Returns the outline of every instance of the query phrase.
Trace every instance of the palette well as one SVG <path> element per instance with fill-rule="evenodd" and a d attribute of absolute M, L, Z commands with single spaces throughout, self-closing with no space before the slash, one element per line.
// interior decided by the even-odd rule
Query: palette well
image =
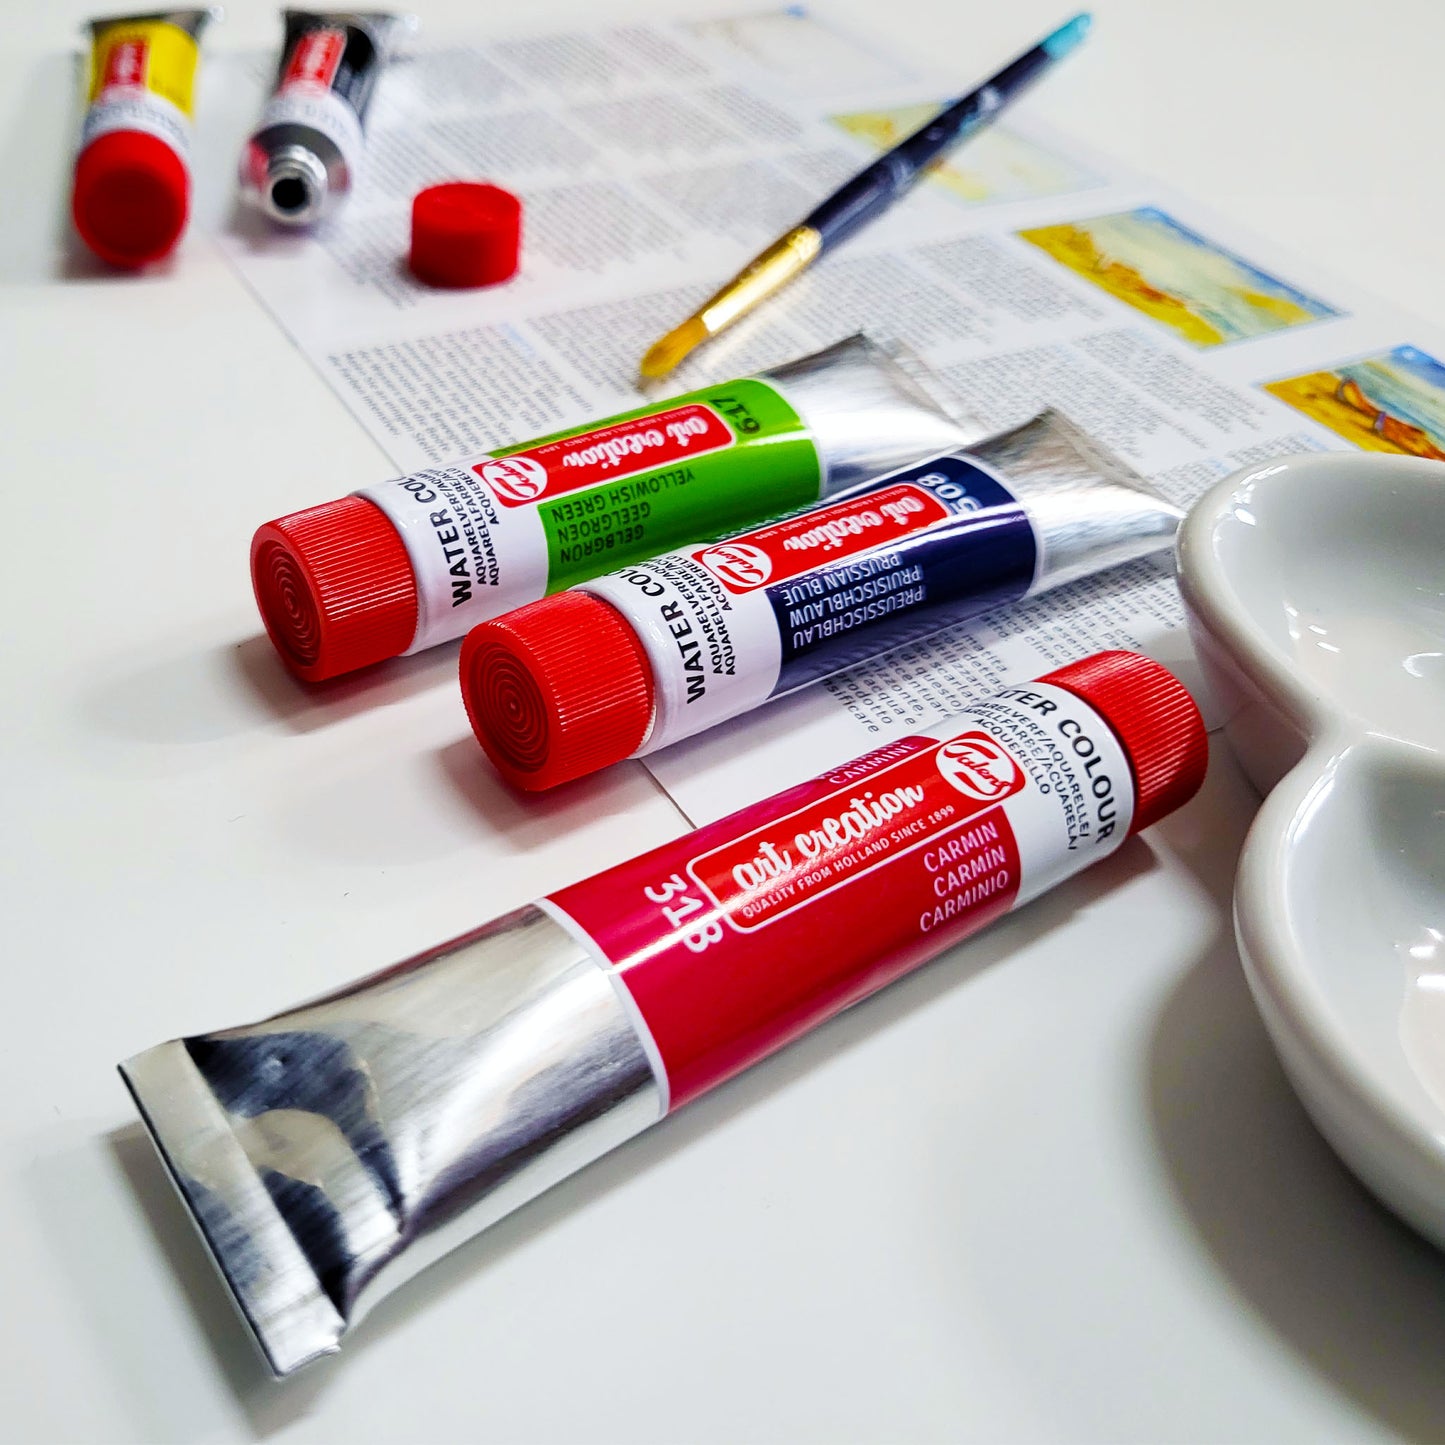
<path fill-rule="evenodd" d="M 1445 1248 L 1445 465 L 1403 456 L 1330 454 L 1287 458 L 1243 471 L 1215 486 L 1194 508 L 1179 538 L 1179 576 L 1201 660 L 1227 715 L 1226 736 L 1265 801 L 1245 843 L 1236 880 L 1235 919 L 1240 954 L 1255 999 L 1290 1079 L 1317 1125 L 1346 1163 L 1393 1209 Z"/>

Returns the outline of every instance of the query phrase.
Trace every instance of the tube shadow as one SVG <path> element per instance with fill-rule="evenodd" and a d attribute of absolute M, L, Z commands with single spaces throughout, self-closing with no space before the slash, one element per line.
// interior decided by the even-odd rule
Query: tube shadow
<path fill-rule="evenodd" d="M 282 798 L 274 823 L 287 848 L 308 859 L 386 869 L 430 866 L 489 843 L 491 856 L 472 884 L 471 914 L 455 915 L 457 927 L 518 905 L 578 876 L 578 863 L 539 855 L 562 839 L 587 840 L 608 859 L 639 853 L 684 831 L 673 805 L 657 795 L 642 771 L 615 769 L 535 797 L 517 792 L 496 776 L 470 735 L 439 747 L 419 744 L 414 730 L 384 729 L 361 745 L 338 746 L 330 757 L 317 760 Z M 428 728 L 456 722 L 448 696 L 425 710 Z M 435 874 L 422 887 L 456 903 L 456 887 Z"/>
<path fill-rule="evenodd" d="M 114 1146 L 136 1172 L 134 1187 L 160 1249 L 186 1293 L 207 1296 L 193 1304 L 196 1320 L 216 1354 L 224 1376 L 258 1438 L 268 1438 L 306 1416 L 341 1370 L 359 1368 L 369 1350 L 453 1291 L 617 1187 L 665 1161 L 781 1091 L 828 1060 L 911 1015 L 1063 926 L 1071 914 L 1155 866 L 1147 845 L 1136 839 L 1104 862 L 888 988 L 840 1014 L 811 1033 L 576 1174 L 458 1248 L 377 1305 L 347 1341 L 341 1358 L 325 1360 L 290 1379 L 277 1382 L 268 1377 L 254 1349 L 241 1350 L 236 1336 L 241 1326 L 219 1298 L 224 1289 L 185 1215 L 155 1155 L 135 1141 L 140 1129 L 124 1131 Z"/>
<path fill-rule="evenodd" d="M 281 1392 L 246 1324 L 231 1300 L 202 1239 L 142 1126 L 136 1123 L 110 1132 L 105 1141 L 142 1209 L 154 1244 L 187 1301 L 193 1322 L 204 1337 L 226 1383 L 259 1438 L 268 1437 L 303 1416 L 319 1396 L 334 1368 L 334 1361 L 324 1360 Z"/>
<path fill-rule="evenodd" d="M 68 1313 L 89 1333 L 90 1347 L 109 1370 L 111 1397 L 126 1418 L 112 1422 L 108 1434 L 169 1444 L 234 1434 L 235 1411 L 233 1403 L 274 1396 L 264 1362 L 220 1284 L 204 1246 L 140 1124 L 130 1124 L 96 1136 L 58 1124 L 32 1141 L 33 1159 L 23 1177 L 50 1256 L 50 1276 L 57 1296 L 69 1287 Z M 47 1414 L 51 1430 L 71 1438 L 95 1402 L 78 1402 L 73 1416 L 64 1398 L 54 1400 Z M 155 1268 L 156 1257 L 164 1260 L 171 1277 Z"/>
<path fill-rule="evenodd" d="M 112 672 L 85 690 L 81 704 L 89 722 L 117 741 L 163 745 L 215 743 L 278 722 L 297 733 L 307 733 L 368 711 L 401 702 L 454 681 L 457 647 L 444 645 L 413 657 L 398 658 L 351 675 L 316 684 L 302 682 L 288 673 L 266 636 L 253 636 L 242 641 L 139 656 L 123 671 Z"/>
<path fill-rule="evenodd" d="M 477 741 L 469 734 L 436 750 L 436 764 L 450 787 L 485 824 L 488 832 L 506 837 L 514 848 L 528 848 L 558 836 L 570 827 L 597 818 L 616 798 L 619 820 L 637 800 L 630 787 L 622 786 L 628 776 L 645 779 L 661 796 L 667 796 L 639 761 L 629 760 L 545 792 L 529 793 L 513 787 L 494 770 Z M 687 822 L 678 809 L 679 827 Z"/>
<path fill-rule="evenodd" d="M 260 635 L 233 646 L 230 655 L 237 677 L 270 714 L 298 732 L 309 732 L 363 712 L 404 701 L 416 695 L 455 682 L 460 641 L 442 644 L 411 656 L 397 657 L 351 674 L 318 683 L 300 682 L 285 668 L 267 637 Z"/>
<path fill-rule="evenodd" d="M 218 218 L 217 228 L 238 242 L 252 255 L 284 257 L 298 253 L 315 234 L 314 228 L 283 230 L 256 207 L 238 196 L 231 199 Z"/>

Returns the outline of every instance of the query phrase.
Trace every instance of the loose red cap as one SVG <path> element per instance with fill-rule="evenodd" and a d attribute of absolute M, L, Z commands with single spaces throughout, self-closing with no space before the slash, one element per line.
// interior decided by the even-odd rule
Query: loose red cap
<path fill-rule="evenodd" d="M 1039 679 L 1075 694 L 1097 711 L 1115 734 L 1129 761 L 1135 787 L 1135 806 L 1129 834 L 1140 832 L 1189 801 L 1203 783 L 1208 761 L 1207 736 L 1200 713 L 1190 694 L 1168 669 L 1149 658 L 1127 651 L 1106 651 L 1081 659 Z"/>
<path fill-rule="evenodd" d="M 461 288 L 493 284 L 510 278 L 518 270 L 521 239 L 522 205 L 516 196 L 489 183 L 453 182 L 424 189 L 413 199 L 410 266 L 417 278 L 433 286 Z"/>
<path fill-rule="evenodd" d="M 321 681 L 401 654 L 413 643 L 418 619 L 417 587 L 404 544 L 386 515 L 370 501 L 351 496 L 284 516 L 257 529 L 250 552 L 253 588 L 268 634 L 291 671 L 307 681 Z"/>
<path fill-rule="evenodd" d="M 155 135 L 137 130 L 120 130 L 103 133 L 84 148 L 76 163 L 72 200 L 74 226 L 87 245 L 101 259 L 117 267 L 137 268 L 161 259 L 172 250 L 185 228 L 189 206 L 190 181 L 185 163 L 172 147 Z"/>
<path fill-rule="evenodd" d="M 609 604 L 585 592 L 564 591 L 477 626 L 465 639 L 459 660 L 462 695 L 474 732 L 497 769 L 517 787 L 540 792 L 625 759 L 642 744 L 652 720 L 654 701 L 654 677 L 642 646 L 629 624 Z"/>

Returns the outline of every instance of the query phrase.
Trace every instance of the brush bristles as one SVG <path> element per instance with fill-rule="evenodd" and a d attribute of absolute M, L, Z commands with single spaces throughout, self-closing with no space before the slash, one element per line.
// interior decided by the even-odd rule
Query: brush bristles
<path fill-rule="evenodd" d="M 709 333 L 700 318 L 692 317 L 667 334 L 651 347 L 640 363 L 640 373 L 644 379 L 656 379 L 668 375 L 700 344 L 707 339 Z"/>

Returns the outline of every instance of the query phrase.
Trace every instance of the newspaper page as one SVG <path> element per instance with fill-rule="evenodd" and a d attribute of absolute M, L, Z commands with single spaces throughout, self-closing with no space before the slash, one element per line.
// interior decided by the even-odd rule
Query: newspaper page
<path fill-rule="evenodd" d="M 221 240 L 242 275 L 402 471 L 469 455 L 637 405 L 636 363 L 647 346 L 845 177 L 928 117 L 947 93 L 941 84 L 807 12 L 795 9 L 742 17 L 617 25 L 417 51 L 386 76 L 369 129 L 367 171 L 344 213 L 313 237 L 280 236 L 241 216 Z M 1145 179 L 1030 122 L 1025 105 L 948 157 L 907 200 L 677 372 L 673 391 L 751 372 L 862 331 L 912 346 L 991 430 L 1015 425 L 1048 404 L 1059 408 L 1184 506 L 1233 469 L 1282 453 L 1353 446 L 1445 458 L 1445 343 L 1414 322 Z M 958 709 L 971 697 L 1109 646 L 1141 649 L 1175 668 L 1207 707 L 1169 563 L 1124 567 L 891 653 L 644 760 L 690 820 L 703 823 Z M 410 198 L 422 185 L 457 176 L 488 178 L 521 194 L 527 211 L 523 269 L 511 283 L 479 292 L 435 292 L 412 280 L 405 266 Z"/>

